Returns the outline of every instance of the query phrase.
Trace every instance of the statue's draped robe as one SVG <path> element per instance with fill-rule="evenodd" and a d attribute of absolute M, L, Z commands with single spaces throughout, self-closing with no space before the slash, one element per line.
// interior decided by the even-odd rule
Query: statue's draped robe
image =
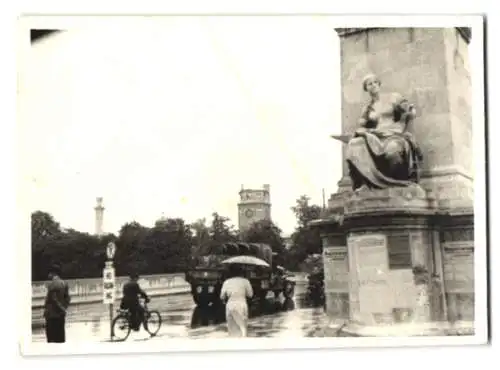
<path fill-rule="evenodd" d="M 353 138 L 348 142 L 347 147 L 346 157 L 354 190 L 364 185 L 370 188 L 385 188 L 395 186 L 407 186 L 418 181 L 419 172 L 418 168 L 422 157 L 421 152 L 412 134 L 407 131 L 407 124 L 412 119 L 409 102 L 398 94 L 382 95 L 380 100 L 366 107 L 362 116 L 362 127 L 357 130 Z M 375 120 L 369 118 L 370 110 L 378 116 Z"/>

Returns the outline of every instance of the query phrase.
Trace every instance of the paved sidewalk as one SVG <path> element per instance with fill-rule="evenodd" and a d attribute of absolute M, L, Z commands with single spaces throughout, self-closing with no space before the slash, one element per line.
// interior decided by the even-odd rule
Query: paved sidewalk
<path fill-rule="evenodd" d="M 342 328 L 342 332 L 353 336 L 368 337 L 400 337 L 423 336 L 443 336 L 466 335 L 474 335 L 474 323 L 467 321 L 454 322 L 456 323 L 442 322 L 416 323 L 407 323 L 388 326 L 366 326 L 353 323 L 348 323 Z"/>

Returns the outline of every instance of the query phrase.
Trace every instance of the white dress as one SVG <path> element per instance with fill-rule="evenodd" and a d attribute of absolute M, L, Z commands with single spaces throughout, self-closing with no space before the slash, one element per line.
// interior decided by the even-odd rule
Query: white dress
<path fill-rule="evenodd" d="M 247 337 L 248 313 L 248 309 L 247 298 L 251 298 L 253 295 L 253 291 L 250 282 L 246 279 L 242 277 L 234 277 L 226 280 L 222 285 L 220 297 L 223 302 L 227 300 L 226 307 L 226 318 L 229 336 L 234 337 Z"/>

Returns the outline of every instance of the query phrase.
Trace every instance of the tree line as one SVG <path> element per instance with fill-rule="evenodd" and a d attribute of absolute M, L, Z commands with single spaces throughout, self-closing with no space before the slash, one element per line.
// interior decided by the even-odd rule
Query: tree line
<path fill-rule="evenodd" d="M 286 248 L 282 230 L 270 220 L 263 220 L 256 222 L 247 230 L 240 232 L 231 225 L 229 218 L 213 212 L 211 220 L 201 219 L 189 224 L 180 218 L 169 218 L 157 220 L 153 226 L 149 227 L 134 221 L 123 224 L 117 235 L 110 233 L 98 236 L 72 229 L 63 229 L 50 213 L 35 210 L 31 215 L 32 255 L 32 281 L 46 280 L 50 265 L 57 262 L 61 267 L 65 279 L 101 277 L 106 259 L 105 246 L 112 240 L 117 246 L 114 262 L 117 275 L 125 275 L 133 271 L 143 275 L 185 272 L 189 267 L 193 256 L 197 255 L 209 244 L 215 242 L 230 242 L 239 241 L 269 244 L 276 254 L 277 262 L 293 272 L 299 270 L 302 262 L 311 254 L 322 253 L 321 240 L 317 230 L 308 228 L 307 223 L 322 216 L 322 210 L 319 206 L 309 204 L 308 196 L 301 196 L 292 208 L 297 220 L 297 225 L 291 237 L 291 246 Z"/>

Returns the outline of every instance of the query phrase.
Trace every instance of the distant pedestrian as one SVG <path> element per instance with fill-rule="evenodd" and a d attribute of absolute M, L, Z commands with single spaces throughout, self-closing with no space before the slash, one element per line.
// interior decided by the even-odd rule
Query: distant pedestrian
<path fill-rule="evenodd" d="M 249 280 L 244 277 L 244 270 L 238 265 L 234 264 L 229 266 L 229 278 L 225 280 L 222 286 L 220 296 L 221 300 L 226 303 L 226 318 L 229 336 L 232 337 L 246 337 L 247 335 L 249 309 L 247 300 L 253 297 L 253 290 L 249 281 Z"/>
<path fill-rule="evenodd" d="M 48 343 L 64 343 L 66 339 L 65 336 L 65 323 L 67 311 L 70 301 L 69 289 L 67 283 L 61 279 L 61 268 L 57 265 L 52 265 L 49 271 L 49 277 L 50 281 L 47 287 L 47 295 L 45 300 L 44 311 L 46 338 Z"/>

